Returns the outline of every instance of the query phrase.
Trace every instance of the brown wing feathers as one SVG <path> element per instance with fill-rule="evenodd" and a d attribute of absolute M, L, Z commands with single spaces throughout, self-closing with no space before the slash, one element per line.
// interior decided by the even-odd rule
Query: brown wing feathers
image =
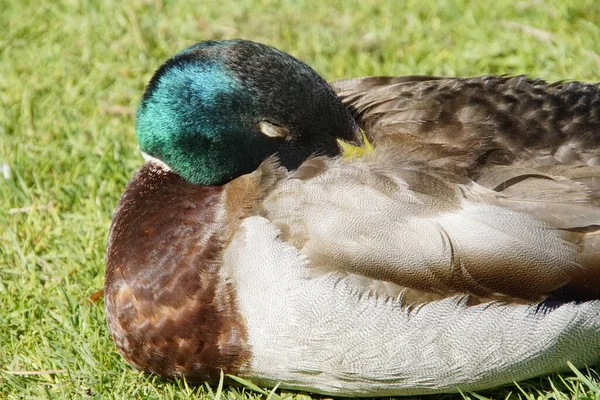
<path fill-rule="evenodd" d="M 507 164 L 534 157 L 537 163 L 552 164 L 559 162 L 580 161 L 589 165 L 598 165 L 600 154 L 600 136 L 597 131 L 600 124 L 600 91 L 596 85 L 577 83 L 559 83 L 550 85 L 538 80 L 529 80 L 524 77 L 432 78 L 418 77 L 388 78 L 374 77 L 343 81 L 333 84 L 343 102 L 347 105 L 374 144 L 399 141 L 415 147 L 428 145 L 436 159 L 448 152 L 462 152 L 463 162 L 458 165 L 449 160 L 447 166 L 463 173 L 462 168 L 467 167 L 467 172 L 473 174 L 484 164 Z"/>

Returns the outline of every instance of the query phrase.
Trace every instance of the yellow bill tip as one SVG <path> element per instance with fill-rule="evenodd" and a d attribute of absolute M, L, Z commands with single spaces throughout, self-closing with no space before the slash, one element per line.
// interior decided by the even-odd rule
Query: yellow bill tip
<path fill-rule="evenodd" d="M 338 143 L 342 150 L 342 157 L 347 159 L 354 158 L 359 158 L 364 156 L 372 152 L 374 148 L 366 136 L 363 130 L 361 130 L 363 141 L 363 146 L 357 146 L 339 139 L 338 138 Z"/>

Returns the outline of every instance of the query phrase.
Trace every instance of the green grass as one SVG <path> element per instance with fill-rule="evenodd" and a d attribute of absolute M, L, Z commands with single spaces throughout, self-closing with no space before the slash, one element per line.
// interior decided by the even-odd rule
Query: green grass
<path fill-rule="evenodd" d="M 199 40 L 242 37 L 274 45 L 303 59 L 329 79 L 375 74 L 439 74 L 443 75 L 528 74 L 550 80 L 571 79 L 600 81 L 600 4 L 595 1 L 536 0 L 493 3 L 461 1 L 317 1 L 223 0 L 190 5 L 186 2 L 152 0 L 114 1 L 3 0 L 0 10 L 0 308 L 0 398 L 120 398 L 231 398 L 266 397 L 270 394 L 244 389 L 188 387 L 183 381 L 165 382 L 136 372 L 120 358 L 106 330 L 102 302 L 91 303 L 87 297 L 103 287 L 103 256 L 111 214 L 129 177 L 142 162 L 136 148 L 132 115 L 146 82 L 161 62 L 173 53 Z M 567 373 L 481 394 L 488 397 L 555 398 L 600 398 L 597 373 L 582 368 L 581 373 Z M 304 395 L 277 392 L 271 396 L 308 398 Z M 10 177 L 3 178 L 1 165 L 10 167 Z M 35 374 L 17 375 L 20 370 Z"/>

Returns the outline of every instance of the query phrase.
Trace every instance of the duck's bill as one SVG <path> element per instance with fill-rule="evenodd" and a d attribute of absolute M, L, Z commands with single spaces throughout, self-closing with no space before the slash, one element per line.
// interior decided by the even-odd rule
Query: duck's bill
<path fill-rule="evenodd" d="M 359 134 L 352 140 L 341 139 L 337 139 L 338 144 L 342 150 L 342 156 L 346 158 L 350 158 L 361 157 L 369 153 L 373 150 L 373 146 L 370 142 L 362 129 L 360 129 Z"/>
<path fill-rule="evenodd" d="M 363 130 L 353 121 L 352 122 L 350 129 L 342 131 L 344 133 L 337 132 L 336 135 L 338 143 L 344 142 L 345 144 L 354 146 L 358 147 L 362 147 L 365 142 L 366 137 Z"/>

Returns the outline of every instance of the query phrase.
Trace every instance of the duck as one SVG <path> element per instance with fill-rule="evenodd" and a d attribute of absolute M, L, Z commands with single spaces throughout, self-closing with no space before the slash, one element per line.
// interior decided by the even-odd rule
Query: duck
<path fill-rule="evenodd" d="M 273 47 L 245 40 L 202 41 L 172 56 L 156 71 L 147 86 L 136 113 L 136 139 L 146 161 L 129 181 L 113 215 L 106 252 L 105 311 L 109 330 L 121 355 L 136 368 L 164 378 L 185 378 L 189 383 L 217 383 L 222 376 L 238 376 L 260 385 L 337 396 L 394 396 L 481 390 L 568 369 L 568 362 L 581 368 L 600 362 L 600 90 L 597 84 L 569 81 L 550 83 L 525 76 L 483 76 L 468 78 L 416 76 L 356 78 L 328 83 L 307 64 Z"/>

